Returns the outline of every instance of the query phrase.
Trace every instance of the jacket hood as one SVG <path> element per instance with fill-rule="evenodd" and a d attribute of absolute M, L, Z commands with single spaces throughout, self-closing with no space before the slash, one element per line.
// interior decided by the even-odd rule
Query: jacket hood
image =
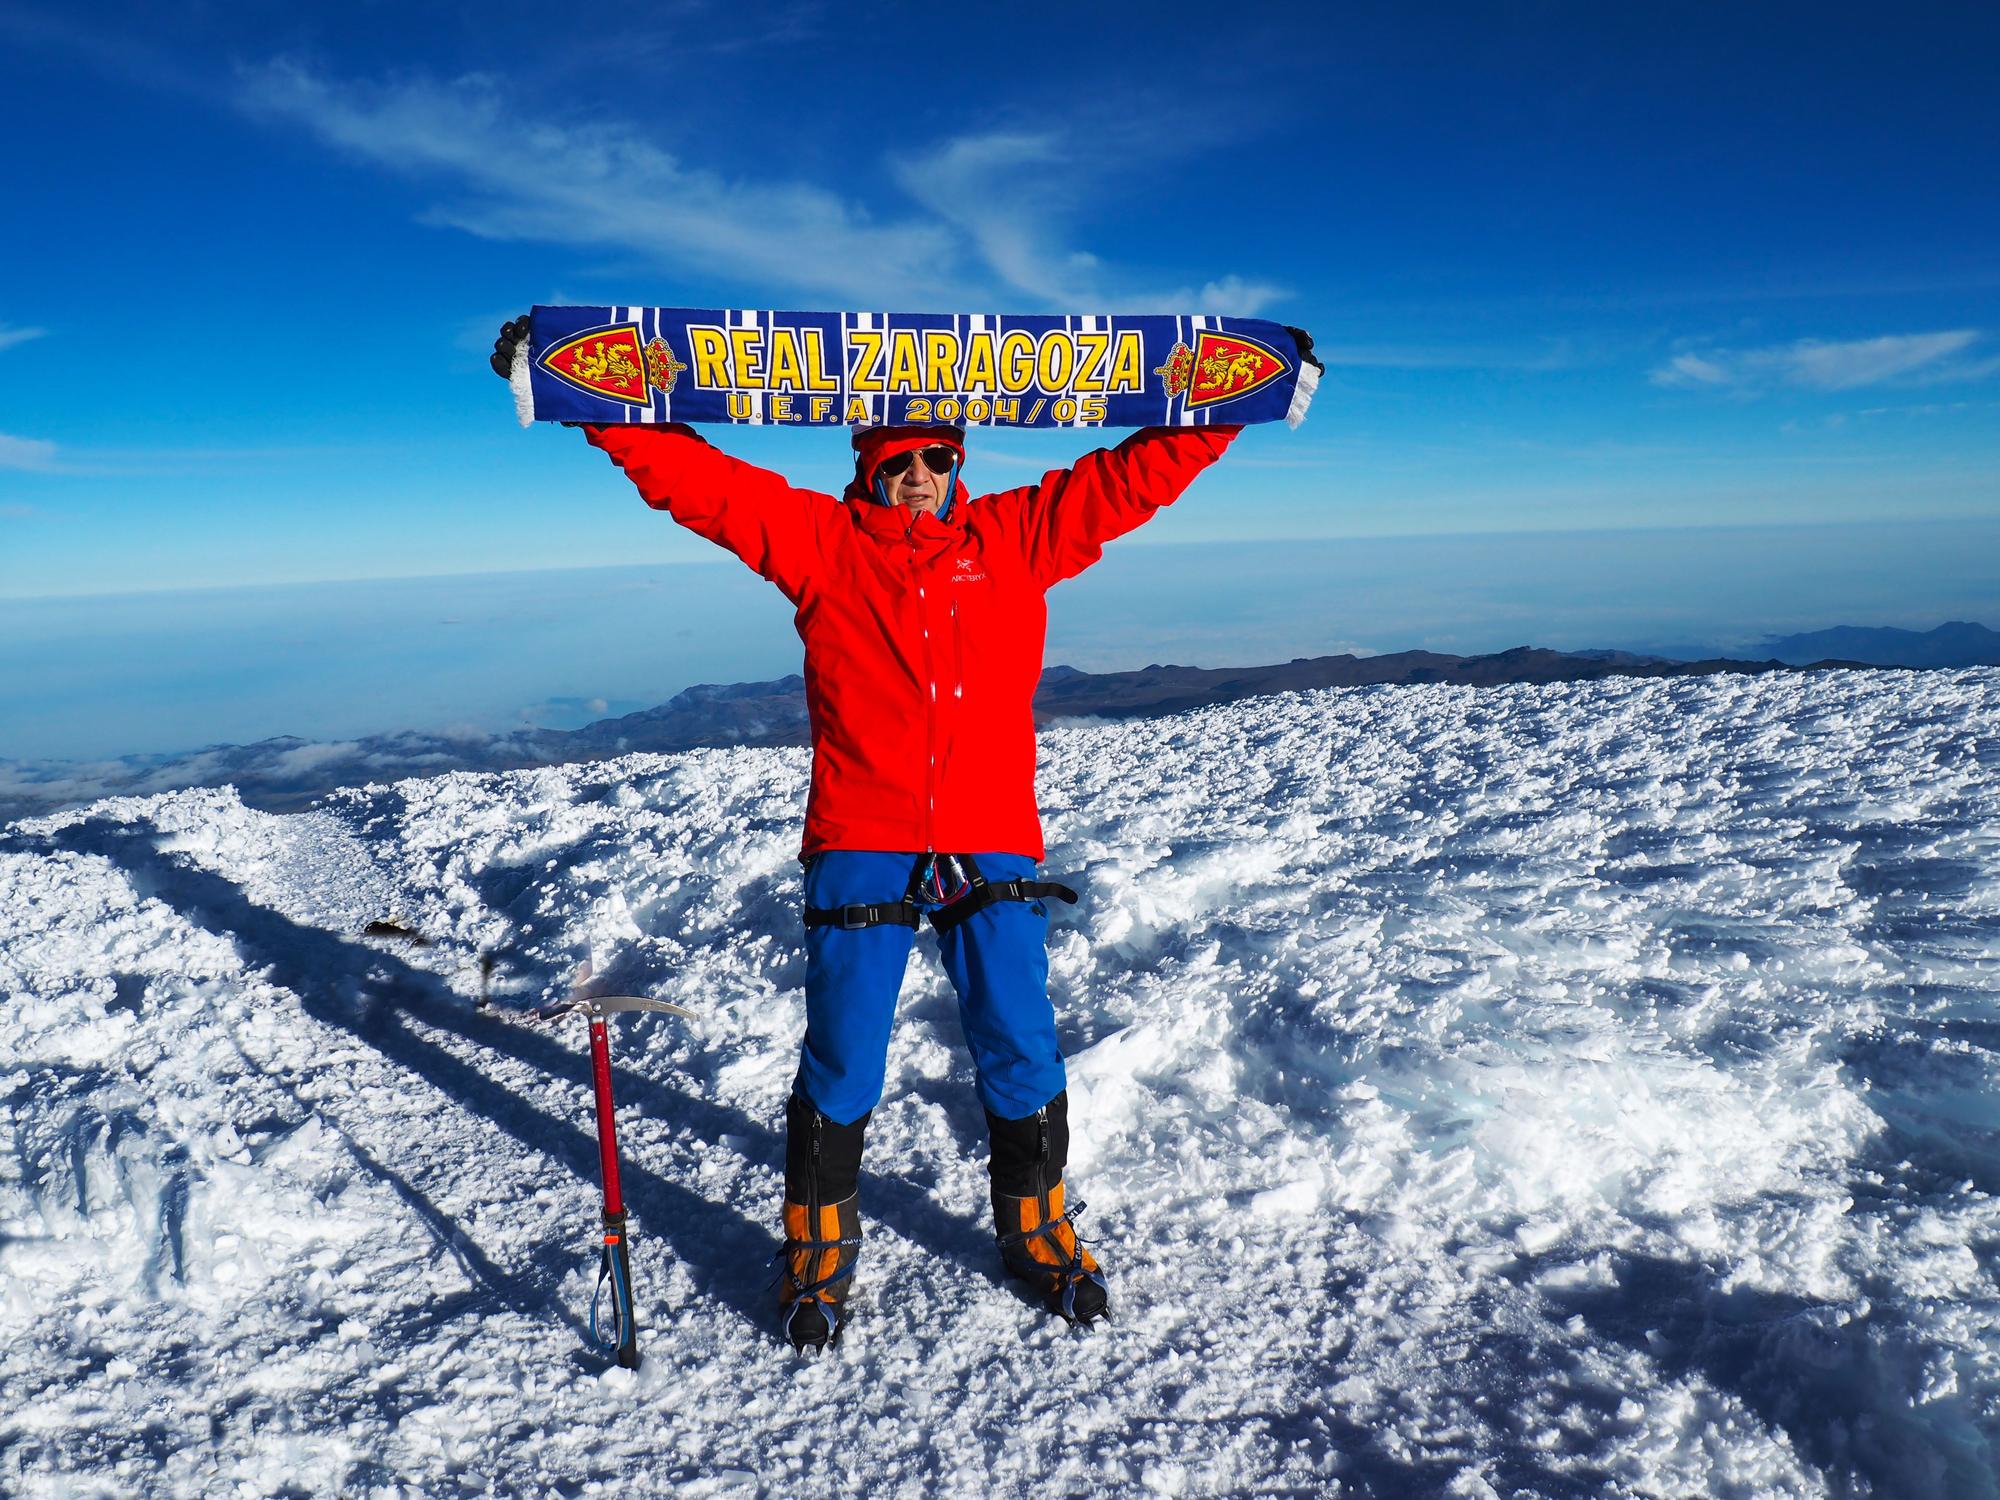
<path fill-rule="evenodd" d="M 842 494 L 842 499 L 878 502 L 872 488 L 875 470 L 883 461 L 898 454 L 941 443 L 959 450 L 961 470 L 965 445 L 963 428 L 952 426 L 877 426 L 856 430 L 851 440 L 855 455 L 856 471 Z M 961 478 L 955 477 L 949 510 L 954 510 L 969 497 Z"/>

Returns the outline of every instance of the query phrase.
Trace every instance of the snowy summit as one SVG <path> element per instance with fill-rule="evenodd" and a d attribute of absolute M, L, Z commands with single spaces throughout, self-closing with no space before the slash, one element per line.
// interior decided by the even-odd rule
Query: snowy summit
<path fill-rule="evenodd" d="M 860 1193 L 873 1229 L 841 1347 L 800 1361 L 770 1329 L 782 1114 L 803 1027 L 798 844 L 806 750 L 713 750 L 352 789 L 290 816 L 250 811 L 227 789 L 113 800 L 0 829 L 0 1040 L 9 1148 L 0 1162 L 0 1491 L 19 1496 L 766 1495 L 1995 1496 L 2000 1446 L 2000 958 L 2000 669 L 1312 691 L 1041 737 L 1049 872 L 1084 892 L 1056 916 L 1050 950 L 1091 1236 L 1112 1272 L 1117 1322 L 1077 1334 L 1001 1282 L 986 1211 L 982 1123 L 949 989 L 932 956 L 911 965 Z M 644 1366 L 608 1368 L 583 1323 L 596 1270 L 596 1159 L 581 1021 L 529 1024 L 479 1012 L 480 953 L 495 956 L 494 1010 L 558 998 L 578 965 L 697 1013 L 623 1019 L 613 1040 Z M 368 941 L 367 923 L 393 916 L 429 944 Z"/>

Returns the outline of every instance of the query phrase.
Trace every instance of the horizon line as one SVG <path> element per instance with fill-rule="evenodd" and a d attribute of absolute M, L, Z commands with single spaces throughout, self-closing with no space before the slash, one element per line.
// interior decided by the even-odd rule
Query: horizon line
<path fill-rule="evenodd" d="M 1383 542 L 1536 537 L 1640 536 L 1702 532 L 1810 531 L 1929 527 L 1953 525 L 2000 525 L 2000 516 L 1956 516 L 1859 520 L 1739 521 L 1595 527 L 1545 526 L 1437 531 L 1375 532 L 1317 535 L 1262 535 L 1220 539 L 1160 540 L 1132 539 L 1120 551 L 1156 550 L 1335 543 L 1363 544 Z M 712 558 L 665 558 L 642 562 L 594 563 L 567 566 L 469 569 L 402 573 L 378 573 L 249 582 L 176 584 L 155 587 L 17 593 L 0 591 L 0 605 L 19 604 L 356 585 L 622 571 L 644 568 L 697 568 L 741 566 L 720 554 Z"/>

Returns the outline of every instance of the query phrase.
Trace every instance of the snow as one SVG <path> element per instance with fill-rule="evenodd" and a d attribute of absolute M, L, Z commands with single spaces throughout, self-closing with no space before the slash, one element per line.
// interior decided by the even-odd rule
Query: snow
<path fill-rule="evenodd" d="M 828 1359 L 797 1361 L 770 1332 L 781 1113 L 802 1025 L 797 836 L 804 752 L 733 749 L 359 788 L 289 817 L 247 810 L 226 788 L 117 800 L 0 829 L 0 1385 L 0 1491 L 19 1496 L 776 1495 L 1995 1496 L 2000 1486 L 2000 670 L 1325 691 L 1043 736 L 1050 871 L 1080 877 L 1086 900 L 1054 921 L 1051 980 L 1071 1064 L 1074 1190 L 1112 1281 L 1117 1323 L 1074 1335 L 999 1281 L 985 1217 L 982 1120 L 936 957 L 912 963 L 863 1181 L 866 1244 L 849 1338 Z M 698 1018 L 622 1017 L 614 1043 L 645 1365 L 609 1369 L 583 1333 L 595 1268 L 595 1151 L 581 1023 L 513 1024 L 475 1011 L 483 950 L 504 1006 L 555 998 L 585 958 L 609 984 L 692 1006 Z M 363 942 L 362 926 L 391 915 L 436 940 L 424 949 Z"/>

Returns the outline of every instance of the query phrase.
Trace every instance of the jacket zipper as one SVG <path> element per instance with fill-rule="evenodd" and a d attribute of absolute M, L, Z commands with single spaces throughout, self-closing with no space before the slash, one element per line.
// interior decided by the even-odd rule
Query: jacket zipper
<path fill-rule="evenodd" d="M 926 767 L 925 772 L 926 799 L 924 833 L 924 853 L 934 853 L 935 782 L 936 776 L 935 743 L 936 687 L 935 670 L 928 623 L 927 591 L 920 581 L 917 586 L 923 654 Z M 906 531 L 914 576 L 920 576 L 914 532 L 914 517 Z"/>

